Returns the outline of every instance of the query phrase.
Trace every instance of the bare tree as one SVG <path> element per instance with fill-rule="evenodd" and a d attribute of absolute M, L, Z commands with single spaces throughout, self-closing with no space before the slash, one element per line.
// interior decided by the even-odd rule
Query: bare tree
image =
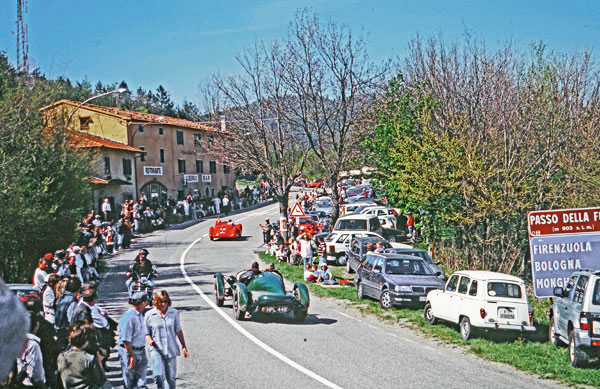
<path fill-rule="evenodd" d="M 297 13 L 296 18 L 290 23 L 289 31 L 284 48 L 285 55 L 279 57 L 285 84 L 293 101 L 286 113 L 286 119 L 294 126 L 303 130 L 309 145 L 323 165 L 331 184 L 334 209 L 332 218 L 334 223 L 339 214 L 338 193 L 337 184 L 340 172 L 349 168 L 350 162 L 357 159 L 364 139 L 360 136 L 366 124 L 363 120 L 370 110 L 370 105 L 383 90 L 382 85 L 389 66 L 389 61 L 378 67 L 369 61 L 365 39 L 360 35 L 356 40 L 349 28 L 331 21 L 321 24 L 317 16 L 304 10 Z"/>
<path fill-rule="evenodd" d="M 295 180 L 301 174 L 308 149 L 303 133 L 289 120 L 287 113 L 292 100 L 283 79 L 281 51 L 277 42 L 270 45 L 260 42 L 235 57 L 243 70 L 242 74 L 235 76 L 214 76 L 213 81 L 214 90 L 221 95 L 218 103 L 214 98 L 210 99 L 212 105 L 222 107 L 219 117 L 223 118 L 227 124 L 227 130 L 233 134 L 221 143 L 222 155 L 239 167 L 248 171 L 258 172 L 272 185 L 279 204 L 281 215 L 287 218 L 289 194 Z"/>

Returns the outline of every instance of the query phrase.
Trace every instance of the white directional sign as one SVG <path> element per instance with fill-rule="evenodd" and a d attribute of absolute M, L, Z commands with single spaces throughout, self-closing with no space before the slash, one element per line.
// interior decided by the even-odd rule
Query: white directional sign
<path fill-rule="evenodd" d="M 206 175 L 208 174 L 202 174 L 202 182 L 205 183 L 210 183 L 211 181 L 211 176 L 210 174 Z"/>

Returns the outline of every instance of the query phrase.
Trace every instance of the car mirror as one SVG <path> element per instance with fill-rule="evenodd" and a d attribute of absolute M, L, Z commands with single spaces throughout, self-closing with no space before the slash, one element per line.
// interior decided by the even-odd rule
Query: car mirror
<path fill-rule="evenodd" d="M 438 276 L 438 277 L 443 275 L 444 274 L 440 271 L 435 272 L 435 275 Z"/>
<path fill-rule="evenodd" d="M 557 297 L 564 297 L 564 291 L 562 287 L 555 287 L 553 291 L 553 295 Z"/>

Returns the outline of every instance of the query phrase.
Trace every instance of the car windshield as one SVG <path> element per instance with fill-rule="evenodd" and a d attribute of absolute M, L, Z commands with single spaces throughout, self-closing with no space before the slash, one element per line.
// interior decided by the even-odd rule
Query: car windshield
<path fill-rule="evenodd" d="M 277 274 L 268 272 L 264 272 L 252 279 L 248 285 L 248 289 L 251 291 L 257 291 L 270 292 L 280 294 L 285 294 L 285 290 L 281 278 Z"/>
<path fill-rule="evenodd" d="M 367 221 L 364 219 L 350 219 L 346 220 L 338 220 L 336 227 L 337 230 L 366 230 L 367 228 Z"/>
<path fill-rule="evenodd" d="M 422 260 L 418 259 L 388 259 L 386 265 L 385 273 L 395 275 L 431 275 L 433 274 L 431 270 Z"/>
<path fill-rule="evenodd" d="M 298 218 L 299 224 L 313 224 L 313 218 L 311 217 L 307 217 L 303 218 Z"/>
<path fill-rule="evenodd" d="M 323 199 L 319 199 L 315 200 L 315 205 L 324 206 L 328 206 L 332 205 L 332 200 L 328 198 L 321 198 Z"/>
<path fill-rule="evenodd" d="M 516 299 L 522 297 L 521 287 L 517 284 L 506 282 L 489 282 L 487 287 L 489 296 L 498 297 L 514 298 Z"/>

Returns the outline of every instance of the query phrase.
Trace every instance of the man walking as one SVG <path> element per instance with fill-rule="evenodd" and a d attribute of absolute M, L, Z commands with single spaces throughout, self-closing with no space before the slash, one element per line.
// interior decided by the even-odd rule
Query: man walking
<path fill-rule="evenodd" d="M 146 327 L 144 323 L 144 317 L 142 313 L 146 307 L 147 303 L 146 295 L 142 292 L 135 292 L 130 300 L 130 309 L 124 314 L 119 323 L 119 340 L 118 340 L 121 369 L 125 389 L 142 388 L 146 388 L 146 380 L 148 361 L 145 350 L 145 337 L 147 333 Z"/>

